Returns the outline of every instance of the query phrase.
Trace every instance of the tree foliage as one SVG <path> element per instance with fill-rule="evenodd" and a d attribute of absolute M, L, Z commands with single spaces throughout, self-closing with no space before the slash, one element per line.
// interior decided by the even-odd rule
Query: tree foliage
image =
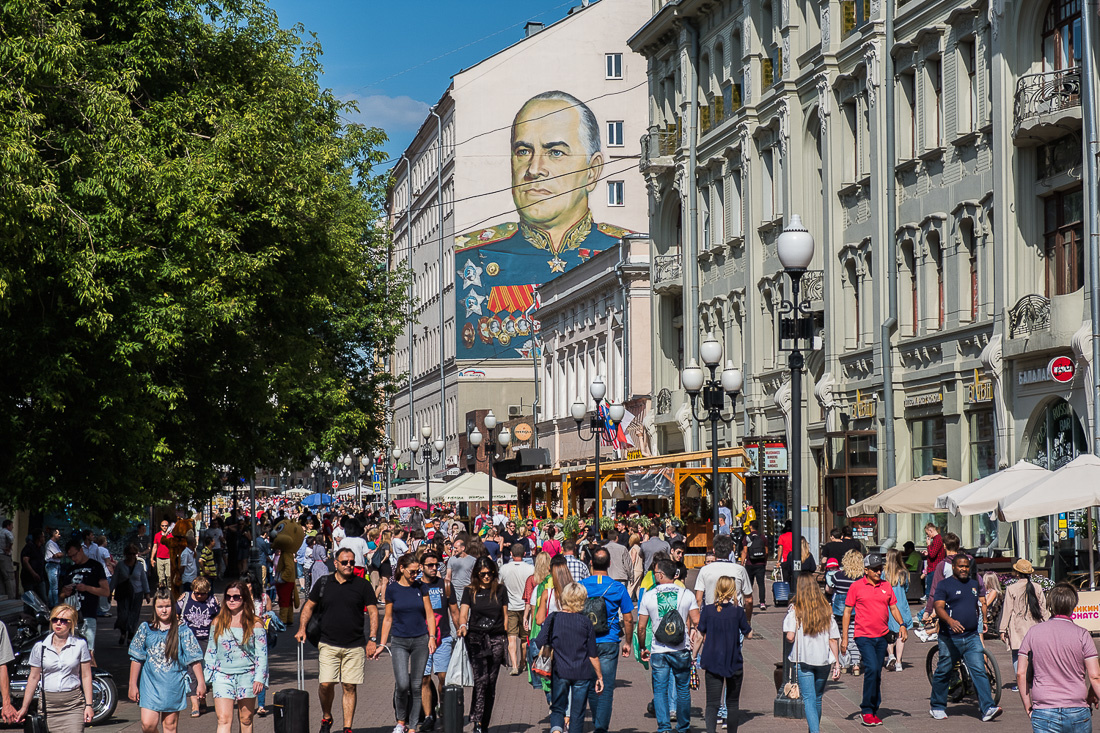
<path fill-rule="evenodd" d="M 0 328 L 4 357 L 0 371 L 0 501 L 16 508 L 63 509 L 104 524 L 156 500 L 202 498 L 215 481 L 215 465 L 229 464 L 247 475 L 254 466 L 301 465 L 309 451 L 377 445 L 391 381 L 375 360 L 391 349 L 399 327 L 404 276 L 386 272 L 388 235 L 380 226 L 385 180 L 374 171 L 384 133 L 344 123 L 347 107 L 319 85 L 320 48 L 297 29 L 280 29 L 275 15 L 261 3 L 245 0 L 217 3 L 198 0 L 11 0 L 0 5 Z"/>

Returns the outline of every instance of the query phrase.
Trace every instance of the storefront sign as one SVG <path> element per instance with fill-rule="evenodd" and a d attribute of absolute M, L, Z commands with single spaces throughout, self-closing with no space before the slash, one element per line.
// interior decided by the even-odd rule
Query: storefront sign
<path fill-rule="evenodd" d="M 942 391 L 928 394 L 906 397 L 903 404 L 905 408 L 921 407 L 942 404 L 943 400 L 943 393 Z"/>
<path fill-rule="evenodd" d="M 775 474 L 779 473 L 784 474 L 788 472 L 788 454 L 787 449 L 784 443 L 774 442 L 769 442 L 762 445 L 763 450 L 761 464 L 761 474 Z"/>
<path fill-rule="evenodd" d="M 993 386 L 991 380 L 985 380 L 972 383 L 965 384 L 965 400 L 967 404 L 974 404 L 992 401 L 993 397 Z"/>
<path fill-rule="evenodd" d="M 513 436 L 518 441 L 528 441 L 532 438 L 533 432 L 531 425 L 524 423 L 519 423 L 513 427 Z"/>
<path fill-rule="evenodd" d="M 629 449 L 626 454 L 626 460 L 637 460 L 643 458 L 643 455 L 640 449 Z"/>
<path fill-rule="evenodd" d="M 747 468 L 746 475 L 752 476 L 757 474 L 759 470 L 759 458 L 760 446 L 756 443 L 750 443 L 746 441 L 744 447 L 748 456 L 746 467 Z"/>
<path fill-rule="evenodd" d="M 1047 366 L 1047 371 L 1052 380 L 1059 383 L 1068 383 L 1073 380 L 1075 373 L 1075 363 L 1069 356 L 1059 356 L 1052 359 Z"/>
<path fill-rule="evenodd" d="M 856 400 L 853 406 L 853 418 L 858 419 L 873 418 L 875 415 L 875 408 L 876 402 L 873 396 L 867 399 L 863 398 L 861 392 L 857 390 L 856 396 Z"/>
<path fill-rule="evenodd" d="M 1100 591 L 1084 591 L 1079 593 L 1078 604 L 1074 609 L 1071 616 L 1072 620 L 1079 626 L 1091 632 L 1100 632 Z"/>

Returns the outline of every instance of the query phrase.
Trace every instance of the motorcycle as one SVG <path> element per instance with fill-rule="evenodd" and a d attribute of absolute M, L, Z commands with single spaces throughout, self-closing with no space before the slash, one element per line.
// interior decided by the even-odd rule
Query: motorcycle
<path fill-rule="evenodd" d="M 10 690 L 13 704 L 17 709 L 22 705 L 30 670 L 30 654 L 34 644 L 43 639 L 50 633 L 49 608 L 34 592 L 27 591 L 20 597 L 24 604 L 24 610 L 15 628 L 11 630 L 11 640 L 15 659 L 9 663 Z M 117 687 L 110 673 L 105 669 L 92 667 L 93 726 L 111 719 L 119 700 Z"/>

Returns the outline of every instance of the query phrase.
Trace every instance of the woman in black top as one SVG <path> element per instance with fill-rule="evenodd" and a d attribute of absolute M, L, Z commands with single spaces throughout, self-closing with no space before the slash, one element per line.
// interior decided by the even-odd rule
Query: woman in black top
<path fill-rule="evenodd" d="M 801 572 L 807 574 L 812 574 L 816 572 L 817 566 L 806 538 L 802 536 L 800 549 L 801 561 Z M 787 559 L 781 562 L 781 566 L 784 580 L 790 584 L 792 596 L 794 592 L 796 583 L 793 577 L 793 552 L 789 552 Z"/>
<path fill-rule="evenodd" d="M 470 583 L 464 590 L 460 606 L 460 623 L 457 636 L 465 637 L 474 683 L 470 719 L 474 722 L 473 733 L 483 733 L 488 727 L 492 714 L 499 671 L 505 660 L 507 645 L 505 621 L 509 598 L 507 589 L 499 583 L 497 564 L 484 555 L 474 565 Z"/>
<path fill-rule="evenodd" d="M 567 713 L 571 712 L 567 733 L 583 733 L 585 712 L 590 699 L 603 692 L 603 678 L 596 645 L 596 636 L 593 623 L 583 611 L 588 596 L 585 587 L 572 581 L 564 589 L 561 596 L 561 611 L 550 616 L 533 643 L 540 649 L 548 645 L 553 651 L 550 726 L 552 731 L 564 731 Z"/>

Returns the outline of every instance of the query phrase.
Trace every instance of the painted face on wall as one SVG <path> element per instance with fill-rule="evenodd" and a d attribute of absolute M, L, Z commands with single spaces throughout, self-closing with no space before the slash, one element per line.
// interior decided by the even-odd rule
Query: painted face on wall
<path fill-rule="evenodd" d="M 583 217 L 588 208 L 588 195 L 594 188 L 602 172 L 603 158 L 599 152 L 589 157 L 583 142 L 580 113 L 576 108 L 561 100 L 539 100 L 525 105 L 518 114 L 513 128 L 511 160 L 513 199 L 520 217 L 529 223 L 544 229 L 571 225 Z"/>

